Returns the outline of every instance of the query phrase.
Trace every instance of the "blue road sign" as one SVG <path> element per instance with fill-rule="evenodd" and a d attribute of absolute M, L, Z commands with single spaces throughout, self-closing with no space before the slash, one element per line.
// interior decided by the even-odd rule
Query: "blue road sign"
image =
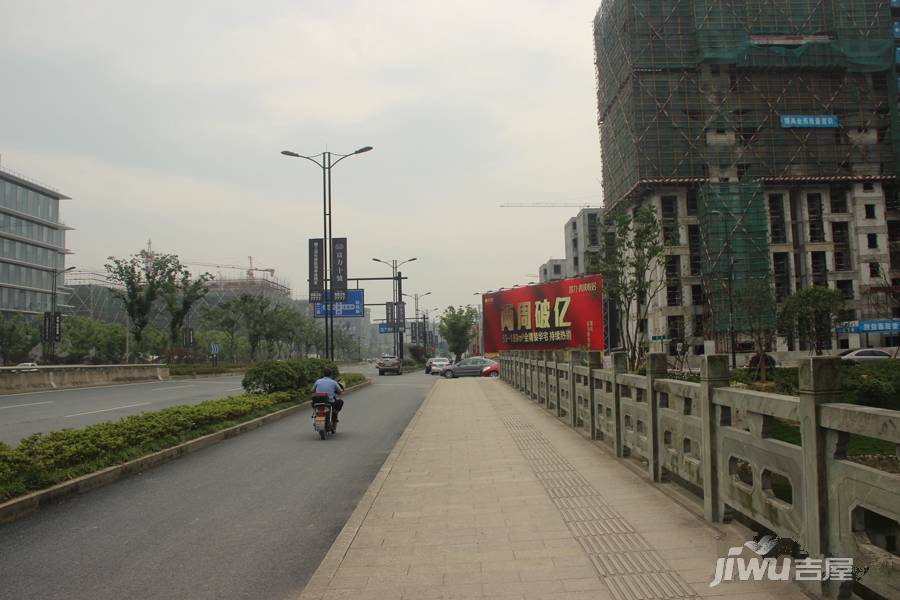
<path fill-rule="evenodd" d="M 379 333 L 382 334 L 393 333 L 397 331 L 397 326 L 394 324 L 383 323 L 379 323 Z"/>
<path fill-rule="evenodd" d="M 214 355 L 216 355 L 220 353 L 220 347 L 218 343 L 212 342 L 210 345 L 210 353 Z"/>
<path fill-rule="evenodd" d="M 835 328 L 835 332 L 839 334 L 854 333 L 891 333 L 900 332 L 900 319 L 883 319 L 879 320 L 865 320 L 849 321 Z"/>
<path fill-rule="evenodd" d="M 782 128 L 835 128 L 839 127 L 838 117 L 834 115 L 780 115 L 780 123 Z"/>
<path fill-rule="evenodd" d="M 325 318 L 327 313 L 336 317 L 365 317 L 364 304 L 364 290 L 360 289 L 346 291 L 346 300 L 343 302 L 335 302 L 333 314 L 328 312 L 328 293 L 324 297 L 324 302 L 314 304 L 314 318 Z"/>

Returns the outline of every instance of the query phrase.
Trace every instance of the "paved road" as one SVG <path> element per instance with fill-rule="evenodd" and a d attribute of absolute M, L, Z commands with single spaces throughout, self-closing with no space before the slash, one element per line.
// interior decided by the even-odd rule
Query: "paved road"
<path fill-rule="evenodd" d="M 205 400 L 225 397 L 242 393 L 241 382 L 242 376 L 234 376 L 150 382 L 5 395 L 0 395 L 0 441 L 13 445 L 31 433 L 53 431 L 65 428 L 77 428 L 104 421 L 117 419 L 130 415 L 159 410 L 168 406 L 198 403 Z"/>
<path fill-rule="evenodd" d="M 312 574 L 436 378 L 417 373 L 394 377 L 375 377 L 375 384 L 347 396 L 338 435 L 322 442 L 313 431 L 306 411 L 47 509 L 31 517 L 0 528 L 0 597 L 18 600 L 79 599 L 268 599 L 295 598 Z"/>

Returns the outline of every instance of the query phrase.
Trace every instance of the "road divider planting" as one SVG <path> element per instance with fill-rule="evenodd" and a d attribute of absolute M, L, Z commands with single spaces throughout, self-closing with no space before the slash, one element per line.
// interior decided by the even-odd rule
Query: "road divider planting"
<path fill-rule="evenodd" d="M 207 401 L 192 405 L 177 406 L 78 428 L 30 435 L 14 447 L 0 442 L 0 502 L 39 490 L 164 450 L 175 447 L 181 444 L 305 402 L 309 397 L 308 390 L 321 371 L 318 358 L 315 365 L 303 365 L 303 378 L 293 378 L 294 387 L 263 393 L 249 392 L 242 395 Z M 251 379 L 251 387 L 269 389 L 283 386 L 284 367 L 267 366 Z M 340 377 L 348 388 L 364 383 L 367 379 L 359 374 L 351 373 Z M 291 373 L 298 373 L 294 364 Z"/>

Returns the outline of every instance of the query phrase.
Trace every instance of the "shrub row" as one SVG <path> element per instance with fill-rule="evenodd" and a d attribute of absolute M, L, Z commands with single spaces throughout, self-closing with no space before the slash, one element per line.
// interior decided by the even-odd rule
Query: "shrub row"
<path fill-rule="evenodd" d="M 316 358 L 287 361 L 262 361 L 255 364 L 246 371 L 242 384 L 246 392 L 255 393 L 290 392 L 297 391 L 306 392 L 317 379 L 321 377 L 326 367 L 330 368 L 336 380 L 339 376 L 338 367 L 334 362 Z"/>
<path fill-rule="evenodd" d="M 168 364 L 170 376 L 188 376 L 235 373 L 243 372 L 246 368 L 245 366 L 216 366 L 200 364 Z"/>
<path fill-rule="evenodd" d="M 194 405 L 177 406 L 76 429 L 68 429 L 42 434 L 34 434 L 24 439 L 15 448 L 0 442 L 0 501 L 35 490 L 41 489 L 111 466 L 125 462 L 281 409 L 306 399 L 305 394 L 285 392 L 266 395 L 245 395 L 207 401 Z"/>

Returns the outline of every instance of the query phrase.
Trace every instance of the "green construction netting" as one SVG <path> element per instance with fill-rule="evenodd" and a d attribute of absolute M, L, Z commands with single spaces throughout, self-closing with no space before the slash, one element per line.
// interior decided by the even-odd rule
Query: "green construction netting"
<path fill-rule="evenodd" d="M 714 35 L 709 37 L 698 34 L 698 52 L 697 61 L 701 63 L 712 63 L 733 64 L 746 67 L 808 67 L 841 68 L 854 73 L 883 71 L 890 68 L 893 63 L 893 41 L 889 39 L 875 40 L 853 40 L 809 43 L 793 47 L 753 44 L 747 35 L 743 40 L 731 41 L 726 45 Z"/>
<path fill-rule="evenodd" d="M 710 317 L 707 324 L 715 334 L 729 331 L 733 320 L 735 331 L 745 332 L 765 326 L 770 327 L 774 325 L 770 284 L 768 229 L 764 194 L 760 185 L 753 183 L 713 183 L 700 186 L 698 204 L 701 235 L 701 269 Z"/>

